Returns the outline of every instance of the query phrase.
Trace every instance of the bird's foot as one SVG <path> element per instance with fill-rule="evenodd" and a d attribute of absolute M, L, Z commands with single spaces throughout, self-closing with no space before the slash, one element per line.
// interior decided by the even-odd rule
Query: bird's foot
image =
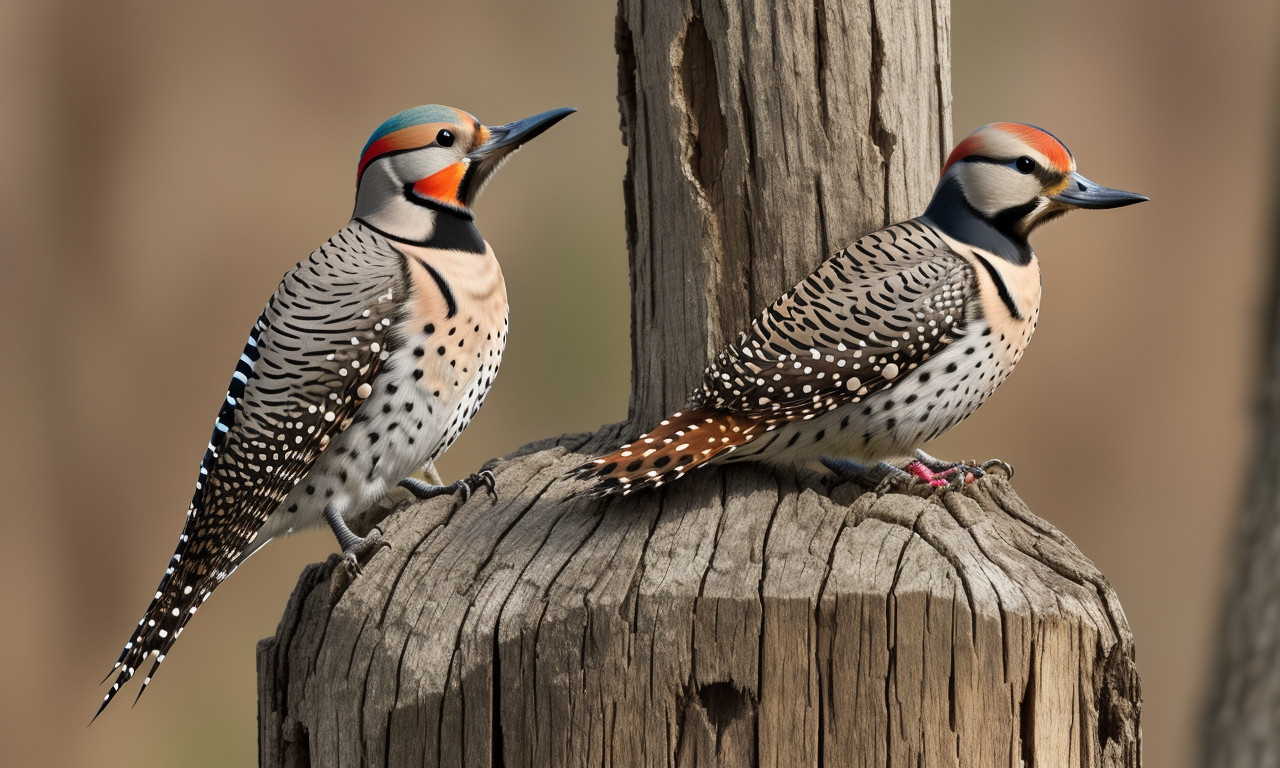
<path fill-rule="evenodd" d="M 386 541 L 378 529 L 374 528 L 366 537 L 356 539 L 343 549 L 343 563 L 356 575 L 362 574 L 362 566 L 367 563 L 380 548 L 391 548 L 391 544 Z"/>
<path fill-rule="evenodd" d="M 944 487 L 950 485 L 953 479 L 960 477 L 963 482 L 972 482 L 972 476 L 968 474 L 960 475 L 961 467 L 949 467 L 944 469 L 934 470 L 918 460 L 913 460 L 901 469 L 913 477 L 926 484 L 933 487 Z"/>
<path fill-rule="evenodd" d="M 459 495 L 464 504 L 472 494 L 484 486 L 493 498 L 497 499 L 495 475 L 489 470 L 483 470 L 448 485 L 434 485 L 415 478 L 406 478 L 399 483 L 400 487 L 404 488 L 412 493 L 419 501 L 443 495 Z"/>
<path fill-rule="evenodd" d="M 391 548 L 391 544 L 385 540 L 380 531 L 375 528 L 365 537 L 352 540 L 344 547 L 341 557 L 333 571 L 330 584 L 330 605 L 336 604 L 346 590 L 362 572 L 362 566 L 367 563 L 378 550 L 384 547 Z"/>
<path fill-rule="evenodd" d="M 999 466 L 1007 476 L 1012 476 L 1012 467 L 997 458 L 980 464 L 976 462 L 946 462 L 935 458 L 921 451 L 917 451 L 916 458 L 902 468 L 884 461 L 872 467 L 845 459 L 822 457 L 820 462 L 838 476 L 852 481 L 879 494 L 910 489 L 922 485 L 934 489 L 971 483 L 984 476 L 988 470 Z"/>
<path fill-rule="evenodd" d="M 985 476 L 989 469 L 998 468 L 1008 477 L 1012 477 L 1014 472 L 1013 467 L 1001 459 L 991 459 L 980 463 L 973 460 L 957 462 L 950 462 L 936 458 L 922 450 L 915 451 L 915 459 L 911 464 L 918 464 L 935 477 L 962 478 L 966 483 L 970 483 Z M 912 470 L 910 463 L 906 470 L 925 479 L 920 473 Z"/>
<path fill-rule="evenodd" d="M 473 474 L 462 480 L 456 481 L 452 486 L 461 494 L 464 504 L 472 494 L 481 488 L 485 488 L 493 500 L 497 500 L 496 485 L 496 479 L 492 471 L 486 469 Z"/>

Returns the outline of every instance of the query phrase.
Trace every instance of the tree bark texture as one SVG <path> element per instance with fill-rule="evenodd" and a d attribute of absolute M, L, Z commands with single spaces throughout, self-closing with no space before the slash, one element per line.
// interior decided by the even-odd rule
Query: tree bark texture
<path fill-rule="evenodd" d="M 332 579 L 336 557 L 305 571 L 275 635 L 259 645 L 261 765 L 267 766 L 848 766 L 1139 766 L 1139 689 L 1131 635 L 1113 590 L 1066 538 L 1027 510 L 1003 477 L 993 475 L 961 491 L 879 495 L 759 467 L 702 470 L 659 492 L 599 501 L 571 496 L 583 487 L 563 475 L 591 455 L 634 436 L 634 428 L 683 404 L 711 354 L 830 251 L 864 232 L 922 211 L 950 138 L 947 4 L 853 0 L 812 5 L 621 0 L 618 34 L 634 316 L 632 423 L 542 441 L 492 464 L 501 498 L 478 495 L 459 507 L 445 497 L 403 507 L 380 525 L 392 547 L 378 552 L 349 587 Z"/>
<path fill-rule="evenodd" d="M 1262 320 L 1269 333 L 1263 340 L 1260 357 L 1267 362 L 1260 371 L 1259 402 L 1257 410 L 1254 461 L 1247 486 L 1250 494 L 1243 507 L 1233 559 L 1238 569 L 1224 602 L 1226 607 L 1220 632 L 1218 656 L 1205 723 L 1203 763 L 1207 768 L 1280 768 L 1280 228 L 1275 229 L 1270 294 Z M 1280 212 L 1280 199 L 1272 204 Z"/>
<path fill-rule="evenodd" d="M 873 229 L 920 214 L 928 202 L 951 141 L 948 0 L 779 3 L 768 0 L 731 0 L 721 3 L 673 0 L 621 0 L 617 36 L 622 131 L 629 150 L 626 180 L 627 234 L 631 263 L 633 353 L 631 422 L 645 428 L 683 405 L 708 362 L 762 310 L 807 275 L 824 257 Z"/>

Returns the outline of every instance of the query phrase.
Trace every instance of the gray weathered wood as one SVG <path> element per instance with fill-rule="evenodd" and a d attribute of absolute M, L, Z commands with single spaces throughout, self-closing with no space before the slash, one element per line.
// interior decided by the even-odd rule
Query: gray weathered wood
<path fill-rule="evenodd" d="M 1062 535 L 1027 510 L 1005 480 L 994 476 L 967 489 L 924 498 L 809 486 L 806 480 L 747 469 L 691 476 L 659 496 L 600 502 L 565 497 L 576 485 L 560 477 L 580 460 L 579 450 L 606 445 L 613 429 L 600 436 L 569 436 L 493 466 L 509 496 L 495 504 L 482 495 L 455 510 L 446 498 L 413 505 L 383 523 L 394 548 L 381 552 L 331 609 L 329 575 L 336 557 L 305 572 L 276 635 L 260 646 L 262 757 L 263 766 L 868 765 L 1138 766 L 1138 687 L 1131 637 L 1117 600 L 1101 574 Z"/>
<path fill-rule="evenodd" d="M 1028 511 L 1003 477 L 992 476 L 967 489 L 923 496 L 861 494 L 852 487 L 825 488 L 816 477 L 751 468 L 700 471 L 658 493 L 601 501 L 573 498 L 563 473 L 684 401 L 710 353 L 835 246 L 923 208 L 949 140 L 948 6 L 865 0 L 800 6 L 738 0 L 704 5 L 664 0 L 622 0 L 618 30 L 634 316 L 632 423 L 544 441 L 494 463 L 501 500 L 478 496 L 456 509 L 448 498 L 412 504 L 381 523 L 390 544 L 332 604 L 334 558 L 305 571 L 276 633 L 259 646 L 261 762 L 265 766 L 695 766 L 1139 766 L 1139 694 L 1132 639 L 1117 599 L 1101 574 L 1060 533 Z"/>
<path fill-rule="evenodd" d="M 628 158 L 626 184 L 628 243 L 631 255 L 633 363 L 631 422 L 648 424 L 684 404 L 707 362 L 762 309 L 805 276 L 826 256 L 870 230 L 919 214 L 932 194 L 941 159 L 951 147 L 949 13 L 947 0 L 789 3 L 755 0 L 692 4 L 678 0 L 621 0 L 617 38 L 620 60 L 619 99 Z"/>

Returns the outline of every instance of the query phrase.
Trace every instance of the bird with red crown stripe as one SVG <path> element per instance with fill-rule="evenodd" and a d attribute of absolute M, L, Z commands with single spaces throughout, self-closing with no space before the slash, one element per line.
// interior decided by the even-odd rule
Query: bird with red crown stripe
<path fill-rule="evenodd" d="M 445 486 L 434 472 L 433 462 L 450 447 L 481 406 L 497 372 L 507 337 L 507 296 L 498 261 L 476 227 L 472 206 L 488 179 L 513 152 L 575 110 L 559 109 L 489 128 L 464 111 L 432 104 L 407 110 L 384 122 L 369 139 L 359 159 L 354 213 L 349 224 L 287 272 L 252 329 L 215 422 L 176 549 L 148 607 L 112 670 L 116 678 L 98 710 L 99 714 L 144 663 L 151 663 L 138 697 L 200 606 L 243 561 L 274 537 L 327 522 L 353 571 L 380 546 L 379 536 L 358 537 L 345 522 L 401 484 L 420 498 L 457 492 L 464 499 L 481 486 L 493 491 L 494 477 L 485 471 Z M 435 484 L 406 477 L 423 468 Z"/>
<path fill-rule="evenodd" d="M 1010 374 L 1029 342 L 1039 317 L 1041 290 L 1040 266 L 1027 238 L 1038 226 L 1070 210 L 1126 206 L 1148 198 L 1095 184 L 1077 172 L 1075 158 L 1061 141 L 1041 128 L 1017 123 L 993 123 L 964 138 L 948 158 L 932 200 L 922 216 L 872 232 L 820 264 L 814 272 L 767 308 L 705 371 L 703 383 L 684 407 L 632 442 L 582 465 L 575 474 L 592 482 L 589 494 L 629 493 L 666 484 L 698 467 L 745 460 L 793 466 L 815 461 L 868 483 L 921 481 L 934 486 L 981 475 L 985 467 L 937 460 L 918 448 L 973 413 Z"/>

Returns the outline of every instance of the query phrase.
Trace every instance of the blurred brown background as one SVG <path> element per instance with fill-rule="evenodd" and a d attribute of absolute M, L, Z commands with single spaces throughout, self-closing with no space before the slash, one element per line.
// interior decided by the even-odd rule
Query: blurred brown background
<path fill-rule="evenodd" d="M 124 699 L 86 730 L 103 689 L 97 687 L 155 587 L 181 525 L 195 471 L 243 337 L 282 273 L 348 220 L 358 149 L 380 120 L 407 106 L 431 101 L 459 106 L 494 124 L 566 104 L 582 109 L 506 165 L 478 205 L 480 227 L 503 260 L 511 294 L 513 329 L 503 372 L 483 412 L 440 467 L 451 478 L 532 439 L 621 419 L 626 409 L 628 322 L 612 4 L 602 0 L 565 3 L 167 3 L 10 0 L 0 4 L 0 214 L 0 309 L 6 346 L 0 370 L 4 416 L 0 637 L 6 662 L 0 692 L 0 761 L 7 765 L 247 766 L 256 760 L 254 643 L 272 632 L 301 568 L 335 549 L 325 529 L 274 543 L 221 587 L 135 710 Z M 983 0 L 958 4 L 953 15 L 956 137 L 994 119 L 1036 122 L 1064 138 L 1092 179 L 1149 194 L 1153 202 L 1129 210 L 1072 216 L 1037 237 L 1046 283 L 1041 329 L 1028 357 L 990 405 L 935 446 L 941 456 L 1006 458 L 1018 466 L 1017 488 L 1035 511 L 1063 528 L 1114 582 L 1136 633 L 1145 695 L 1145 752 L 1149 766 L 1190 766 L 1223 584 L 1226 547 L 1244 473 L 1270 210 L 1274 212 L 1279 10 L 1274 0 L 1041 4 Z"/>

